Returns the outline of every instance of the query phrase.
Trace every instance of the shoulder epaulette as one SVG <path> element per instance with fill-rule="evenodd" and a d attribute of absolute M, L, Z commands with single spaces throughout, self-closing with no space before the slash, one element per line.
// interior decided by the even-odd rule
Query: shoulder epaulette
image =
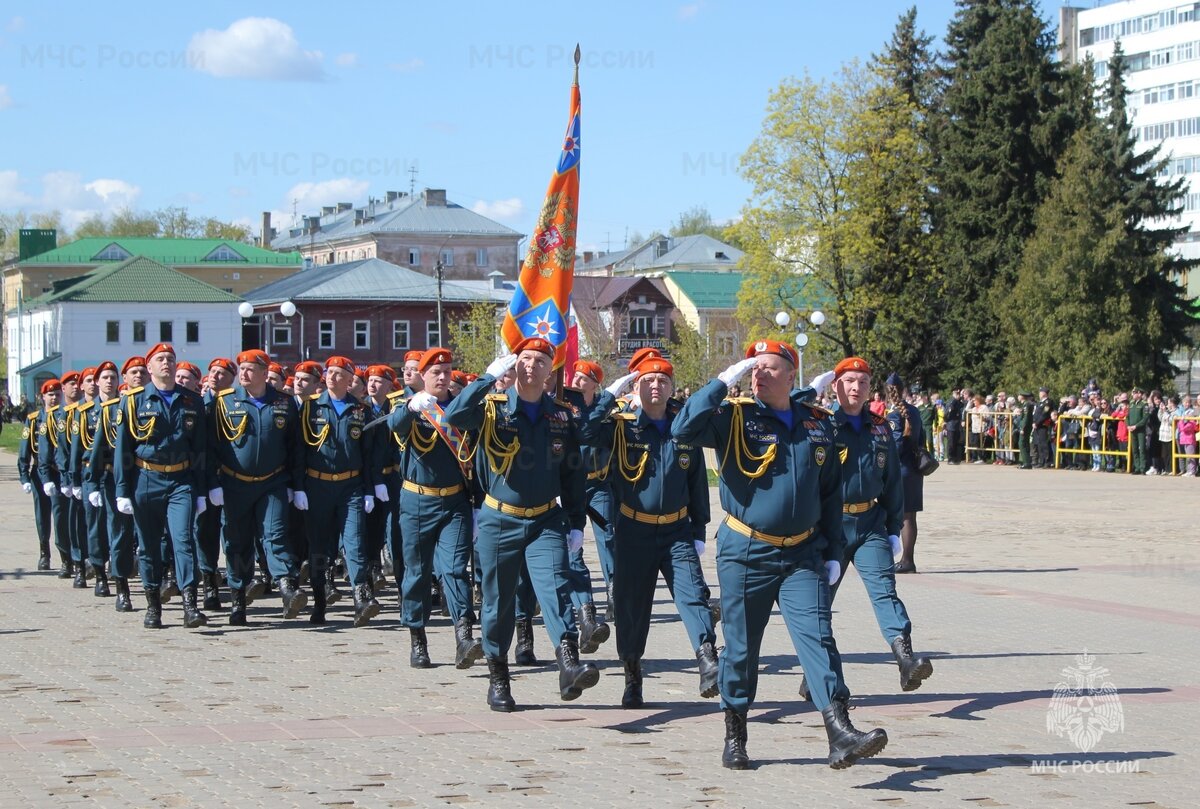
<path fill-rule="evenodd" d="M 406 395 L 406 391 L 404 389 L 400 389 L 387 394 L 386 398 L 390 401 L 395 401 L 400 399 Z"/>
<path fill-rule="evenodd" d="M 63 412 L 66 413 L 76 409 L 80 406 L 78 402 L 73 402 L 63 407 Z"/>
<path fill-rule="evenodd" d="M 128 396 L 134 395 L 143 391 L 145 386 L 138 386 L 134 388 L 128 388 L 120 393 L 123 395 Z"/>
<path fill-rule="evenodd" d="M 621 411 L 613 413 L 613 418 L 620 420 L 633 421 L 637 419 L 637 413 L 626 411 Z"/>
<path fill-rule="evenodd" d="M 316 400 L 320 398 L 321 394 L 322 393 L 313 393 L 307 397 L 311 400 Z"/>
<path fill-rule="evenodd" d="M 56 405 L 51 407 L 46 410 L 47 414 L 49 414 L 53 413 L 59 409 L 59 405 Z"/>
<path fill-rule="evenodd" d="M 753 404 L 755 401 L 753 397 L 743 396 L 739 397 L 728 397 L 722 401 L 733 404 L 742 405 Z"/>
<path fill-rule="evenodd" d="M 485 395 L 485 399 L 496 401 L 507 401 L 508 397 L 507 393 L 490 393 Z"/>
<path fill-rule="evenodd" d="M 829 409 L 811 402 L 802 401 L 800 404 L 806 407 L 814 413 L 819 418 L 826 418 L 833 415 L 833 411 Z"/>
<path fill-rule="evenodd" d="M 120 396 L 118 396 L 101 402 L 101 406 L 107 407 L 112 404 L 119 403 L 120 401 Z"/>
<path fill-rule="evenodd" d="M 81 412 L 89 409 L 94 406 L 96 402 L 94 399 L 85 403 L 78 405 L 77 409 Z"/>
<path fill-rule="evenodd" d="M 217 396 L 223 396 L 231 394 L 234 392 L 234 388 L 227 388 L 223 389 L 217 393 Z"/>
<path fill-rule="evenodd" d="M 38 411 L 35 410 L 26 416 L 26 420 L 31 422 L 35 421 L 38 417 Z"/>

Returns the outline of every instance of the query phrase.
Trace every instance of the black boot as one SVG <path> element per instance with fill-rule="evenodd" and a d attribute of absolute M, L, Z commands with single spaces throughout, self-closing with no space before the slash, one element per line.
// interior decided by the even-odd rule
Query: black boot
<path fill-rule="evenodd" d="M 456 652 L 455 665 L 457 669 L 469 669 L 474 662 L 483 658 L 483 653 L 481 641 L 473 637 L 472 625 L 467 618 L 463 617 L 455 624 Z"/>
<path fill-rule="evenodd" d="M 597 623 L 595 605 L 591 601 L 576 609 L 576 617 L 579 639 L 578 643 L 580 652 L 587 654 L 595 653 L 601 644 L 610 637 L 610 629 L 605 623 Z"/>
<path fill-rule="evenodd" d="M 94 591 L 95 597 L 109 597 L 111 594 L 107 575 L 103 567 L 95 571 L 96 581 Z"/>
<path fill-rule="evenodd" d="M 300 571 L 299 569 L 298 584 L 301 586 L 308 583 L 310 579 L 311 569 L 309 561 L 306 560 L 301 563 Z"/>
<path fill-rule="evenodd" d="M 218 586 L 218 577 L 216 572 L 203 573 L 204 591 L 203 609 L 215 611 L 221 609 Z"/>
<path fill-rule="evenodd" d="M 259 575 L 257 578 L 262 584 L 263 589 L 262 594 L 264 596 L 272 594 L 273 590 L 273 579 L 270 574 L 265 558 L 259 560 Z"/>
<path fill-rule="evenodd" d="M 313 579 L 313 601 L 314 605 L 309 618 L 310 623 L 316 625 L 324 625 L 326 621 L 326 608 L 327 604 L 326 593 L 326 589 L 322 583 L 322 577 L 317 577 Z"/>
<path fill-rule="evenodd" d="M 165 571 L 163 580 L 160 586 L 160 597 L 162 605 L 170 602 L 171 598 L 180 594 L 180 590 L 178 586 L 174 570 L 172 565 L 168 565 Z"/>
<path fill-rule="evenodd" d="M 634 657 L 623 660 L 624 667 L 625 687 L 621 703 L 623 708 L 640 708 L 644 706 L 643 693 L 643 674 L 640 661 Z"/>
<path fill-rule="evenodd" d="M 568 636 L 564 636 L 556 650 L 559 672 L 560 697 L 565 701 L 577 699 L 585 689 L 595 686 L 599 680 L 599 672 L 595 665 L 588 662 L 581 663 L 579 659 L 578 647 L 575 640 Z"/>
<path fill-rule="evenodd" d="M 51 566 L 51 560 L 49 548 L 49 544 L 48 539 L 40 545 L 40 553 L 37 565 L 37 571 L 49 571 Z"/>
<path fill-rule="evenodd" d="M 427 636 L 424 628 L 410 627 L 410 640 L 411 644 L 410 657 L 410 667 L 421 669 L 431 668 L 432 664 L 428 652 Z"/>
<path fill-rule="evenodd" d="M 129 588 L 128 579 L 123 577 L 115 577 L 116 595 L 115 610 L 119 612 L 132 612 L 133 610 Z"/>
<path fill-rule="evenodd" d="M 184 614 L 184 625 L 188 628 L 197 628 L 207 625 L 208 619 L 199 609 L 197 605 L 197 588 L 195 584 L 191 584 L 182 594 Z"/>
<path fill-rule="evenodd" d="M 252 576 L 245 588 L 245 595 L 247 605 L 253 604 L 255 600 L 259 599 L 265 595 L 267 591 L 266 583 L 258 576 Z"/>
<path fill-rule="evenodd" d="M 87 564 L 85 561 L 81 561 L 75 564 L 75 572 L 72 587 L 75 589 L 87 589 L 87 584 L 86 574 Z"/>
<path fill-rule="evenodd" d="M 331 568 L 325 573 L 325 591 L 324 596 L 327 604 L 332 605 L 338 602 L 341 598 L 342 594 L 337 588 L 335 582 L 335 571 Z"/>
<path fill-rule="evenodd" d="M 440 580 L 435 576 L 431 578 L 430 586 L 431 596 L 431 614 L 444 612 L 443 607 L 443 600 L 441 591 Z"/>
<path fill-rule="evenodd" d="M 60 555 L 61 563 L 59 571 L 57 575 L 58 579 L 71 579 L 75 573 L 73 564 L 69 557 L 70 556 Z"/>
<path fill-rule="evenodd" d="M 720 600 L 716 599 L 710 598 L 708 602 L 708 606 L 713 624 L 715 625 L 721 622 L 722 618 L 722 610 Z"/>
<path fill-rule="evenodd" d="M 368 584 L 355 586 L 354 593 L 355 612 L 354 627 L 363 627 L 380 612 L 380 605 L 374 597 Z"/>
<path fill-rule="evenodd" d="M 613 589 L 610 581 L 606 586 L 606 591 L 607 599 L 604 616 L 601 620 L 606 623 L 615 625 L 615 614 L 613 594 Z"/>
<path fill-rule="evenodd" d="M 861 732 L 854 728 L 849 719 L 847 702 L 835 699 L 822 713 L 829 741 L 829 765 L 835 769 L 845 769 L 859 760 L 873 756 L 883 750 L 888 740 L 886 732 L 878 728 L 868 732 Z"/>
<path fill-rule="evenodd" d="M 704 641 L 696 654 L 699 670 L 700 683 L 699 688 L 702 698 L 712 698 L 718 694 L 718 675 L 719 669 L 716 649 L 711 641 Z"/>
<path fill-rule="evenodd" d="M 799 696 L 804 700 L 811 702 L 811 694 L 807 683 L 806 676 L 802 672 L 802 677 L 798 691 Z"/>
<path fill-rule="evenodd" d="M 747 716 L 727 707 L 724 711 L 725 725 L 725 743 L 722 755 L 722 764 L 724 768 L 739 770 L 749 769 L 749 761 L 746 748 L 747 740 Z"/>
<path fill-rule="evenodd" d="M 388 580 L 383 571 L 382 565 L 375 563 L 371 565 L 371 574 L 373 582 L 374 591 L 379 591 L 387 586 Z"/>
<path fill-rule="evenodd" d="M 231 604 L 229 618 L 229 626 L 246 626 L 248 622 L 246 614 L 247 601 L 246 596 L 246 589 L 231 589 Z"/>
<path fill-rule="evenodd" d="M 298 583 L 295 578 L 286 576 L 279 579 L 278 585 L 284 609 L 284 619 L 294 619 L 307 604 L 307 598 L 299 588 Z"/>
<path fill-rule="evenodd" d="M 516 644 L 514 650 L 514 658 L 516 665 L 527 666 L 536 666 L 541 664 L 534 653 L 533 626 L 532 618 L 519 619 L 516 624 Z"/>
<path fill-rule="evenodd" d="M 507 660 L 502 658 L 488 658 L 487 662 L 489 670 L 489 688 L 486 702 L 493 711 L 506 712 L 514 711 L 516 706 L 510 691 L 510 680 Z"/>
<path fill-rule="evenodd" d="M 924 680 L 931 676 L 933 668 L 930 660 L 925 657 L 914 657 L 909 635 L 896 636 L 891 645 L 892 650 L 899 667 L 901 688 L 906 692 L 918 689 Z"/>
<path fill-rule="evenodd" d="M 145 595 L 147 605 L 144 616 L 144 627 L 150 629 L 157 629 L 162 627 L 161 616 L 161 601 L 160 592 L 152 588 L 146 588 Z"/>

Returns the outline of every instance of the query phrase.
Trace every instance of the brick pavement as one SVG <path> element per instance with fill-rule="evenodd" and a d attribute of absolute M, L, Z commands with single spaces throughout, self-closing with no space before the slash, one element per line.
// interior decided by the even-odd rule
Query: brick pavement
<path fill-rule="evenodd" d="M 1200 567 L 1195 515 L 1196 481 L 976 467 L 945 467 L 928 481 L 916 576 L 900 577 L 900 590 L 915 621 L 915 646 L 935 656 L 935 674 L 920 691 L 903 694 L 860 585 L 847 581 L 834 620 L 860 727 L 883 726 L 892 740 L 880 757 L 840 773 L 823 765 L 826 743 L 818 712 L 794 698 L 800 676 L 781 621 L 774 619 L 765 643 L 759 697 L 748 732 L 754 771 L 731 773 L 718 766 L 723 730 L 717 702 L 697 698 L 695 661 L 665 593 L 660 588 L 643 711 L 616 709 L 624 682 L 610 641 L 594 658 L 602 667 L 602 682 L 575 703 L 558 701 L 554 666 L 515 670 L 513 692 L 523 710 L 506 716 L 485 709 L 486 669 L 459 672 L 451 666 L 453 629 L 440 617 L 429 635 L 436 668 L 417 672 L 407 667 L 407 634 L 398 624 L 394 590 L 387 591 L 382 619 L 355 631 L 346 604 L 336 605 L 327 628 L 277 620 L 276 601 L 256 603 L 249 628 L 230 629 L 219 612 L 202 632 L 182 629 L 178 599 L 165 608 L 165 630 L 143 631 L 140 611 L 127 615 L 50 574 L 38 573 L 29 502 L 13 479 L 14 458 L 0 453 L 0 573 L 0 806 L 380 806 L 501 805 L 525 797 L 549 806 L 777 806 L 780 801 L 828 806 L 1193 806 L 1194 728 L 1200 718 L 1196 605 Z M 1053 688 L 1085 649 L 1108 671 L 1123 707 L 1124 729 L 1103 735 L 1088 753 L 1046 731 Z M 537 653 L 550 660 L 553 651 L 539 625 Z M 1035 771 L 1032 762 L 1066 762 Z M 715 584 L 711 549 L 705 563 Z"/>

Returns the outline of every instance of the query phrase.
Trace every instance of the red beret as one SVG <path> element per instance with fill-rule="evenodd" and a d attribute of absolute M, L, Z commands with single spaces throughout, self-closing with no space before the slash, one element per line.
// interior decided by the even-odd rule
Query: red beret
<path fill-rule="evenodd" d="M 422 357 L 422 352 L 415 350 L 410 350 L 404 354 L 404 362 L 414 361 L 419 363 Z"/>
<path fill-rule="evenodd" d="M 332 356 L 327 359 L 324 366 L 326 370 L 333 368 L 340 368 L 354 374 L 357 369 L 352 361 L 345 357 L 339 356 Z"/>
<path fill-rule="evenodd" d="M 590 377 L 597 383 L 602 383 L 604 376 L 603 371 L 599 364 L 586 360 L 578 360 L 575 364 L 573 369 L 575 373 L 582 373 Z"/>
<path fill-rule="evenodd" d="M 673 365 L 666 359 L 659 357 L 647 357 L 634 369 L 641 375 L 658 373 L 666 375 L 673 378 Z"/>
<path fill-rule="evenodd" d="M 239 366 L 244 363 L 256 364 L 266 368 L 271 364 L 268 355 L 263 351 L 259 349 L 251 349 L 237 354 L 236 361 Z"/>
<path fill-rule="evenodd" d="M 83 369 L 80 373 L 80 382 L 88 377 L 95 377 L 97 372 L 96 367 L 89 367 Z"/>
<path fill-rule="evenodd" d="M 269 372 L 273 372 L 281 376 L 283 375 L 283 368 L 281 364 L 274 362 L 269 362 L 267 367 Z"/>
<path fill-rule="evenodd" d="M 210 371 L 214 367 L 219 367 L 226 371 L 231 375 L 236 375 L 237 369 L 233 362 L 227 358 L 215 358 L 210 361 L 208 367 Z"/>
<path fill-rule="evenodd" d="M 135 367 L 146 367 L 146 359 L 141 356 L 133 356 L 126 360 L 121 369 L 122 374 Z"/>
<path fill-rule="evenodd" d="M 127 391 L 129 387 L 127 383 L 121 382 L 117 387 L 118 392 L 122 392 Z"/>
<path fill-rule="evenodd" d="M 470 385 L 470 380 L 468 380 L 466 373 L 460 370 L 454 370 L 451 375 L 452 381 L 462 386 Z"/>
<path fill-rule="evenodd" d="M 438 364 L 453 363 L 453 358 L 452 352 L 448 349 L 440 347 L 432 347 L 422 354 L 418 364 L 418 371 L 423 373 L 432 365 Z"/>
<path fill-rule="evenodd" d="M 102 361 L 96 368 L 96 375 L 98 376 L 106 370 L 110 370 L 117 372 L 118 370 L 114 362 L 110 361 Z"/>
<path fill-rule="evenodd" d="M 43 394 L 54 392 L 60 392 L 62 388 L 61 382 L 56 379 L 48 379 L 42 385 L 40 391 Z"/>
<path fill-rule="evenodd" d="M 553 359 L 555 352 L 555 347 L 548 341 L 540 337 L 527 337 L 516 344 L 512 350 L 514 354 L 519 354 L 527 350 L 537 351 L 545 354 Z"/>
<path fill-rule="evenodd" d="M 847 357 L 839 362 L 834 368 L 835 378 L 840 378 L 844 373 L 852 371 L 861 372 L 870 375 L 871 371 L 870 367 L 866 361 L 859 357 Z"/>
<path fill-rule="evenodd" d="M 652 347 L 646 347 L 636 351 L 628 362 L 627 367 L 629 371 L 635 370 L 640 363 L 650 357 L 661 358 L 662 355 L 660 350 Z"/>
<path fill-rule="evenodd" d="M 353 374 L 361 380 L 364 384 L 367 382 L 368 376 L 365 368 L 357 366 L 355 366 L 353 370 Z"/>
<path fill-rule="evenodd" d="M 762 355 L 772 354 L 780 356 L 786 359 L 794 366 L 798 365 L 798 355 L 796 351 L 789 343 L 773 340 L 760 340 L 750 345 L 746 352 L 746 358 L 752 358 Z"/>
<path fill-rule="evenodd" d="M 397 380 L 397 376 L 394 370 L 390 366 L 382 364 L 368 366 L 367 371 L 368 377 L 379 377 L 385 379 L 394 384 Z"/>
<path fill-rule="evenodd" d="M 320 378 L 322 374 L 322 368 L 320 364 L 314 361 L 306 360 L 295 365 L 294 374 L 305 374 Z"/>
<path fill-rule="evenodd" d="M 68 384 L 73 382 L 77 384 L 80 382 L 80 376 L 79 372 L 73 371 L 69 371 L 61 377 L 60 381 L 62 385 Z"/>
<path fill-rule="evenodd" d="M 290 388 L 294 386 L 295 378 L 294 376 L 288 376 L 285 381 L 285 387 Z"/>
<path fill-rule="evenodd" d="M 468 384 L 477 380 L 479 375 L 472 373 L 466 373 L 464 375 L 466 379 Z"/>
<path fill-rule="evenodd" d="M 192 363 L 187 361 L 181 361 L 177 363 L 177 370 L 184 370 L 192 374 L 197 380 L 201 380 L 202 374 L 201 369 Z"/>
<path fill-rule="evenodd" d="M 157 343 L 145 356 L 147 361 L 148 361 L 159 353 L 168 353 L 175 357 L 176 353 L 174 347 L 169 343 Z"/>

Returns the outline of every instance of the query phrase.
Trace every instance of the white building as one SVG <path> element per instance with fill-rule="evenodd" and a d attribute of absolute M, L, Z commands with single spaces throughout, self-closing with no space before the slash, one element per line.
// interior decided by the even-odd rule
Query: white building
<path fill-rule="evenodd" d="M 33 401 L 42 381 L 110 359 L 120 366 L 130 356 L 143 355 L 158 342 L 172 342 L 180 360 L 188 360 L 204 368 L 212 357 L 232 357 L 241 349 L 242 323 L 237 311 L 241 298 L 139 255 L 117 264 L 100 267 L 82 276 L 55 282 L 54 289 L 7 312 L 8 394 L 14 402 L 24 395 Z"/>

